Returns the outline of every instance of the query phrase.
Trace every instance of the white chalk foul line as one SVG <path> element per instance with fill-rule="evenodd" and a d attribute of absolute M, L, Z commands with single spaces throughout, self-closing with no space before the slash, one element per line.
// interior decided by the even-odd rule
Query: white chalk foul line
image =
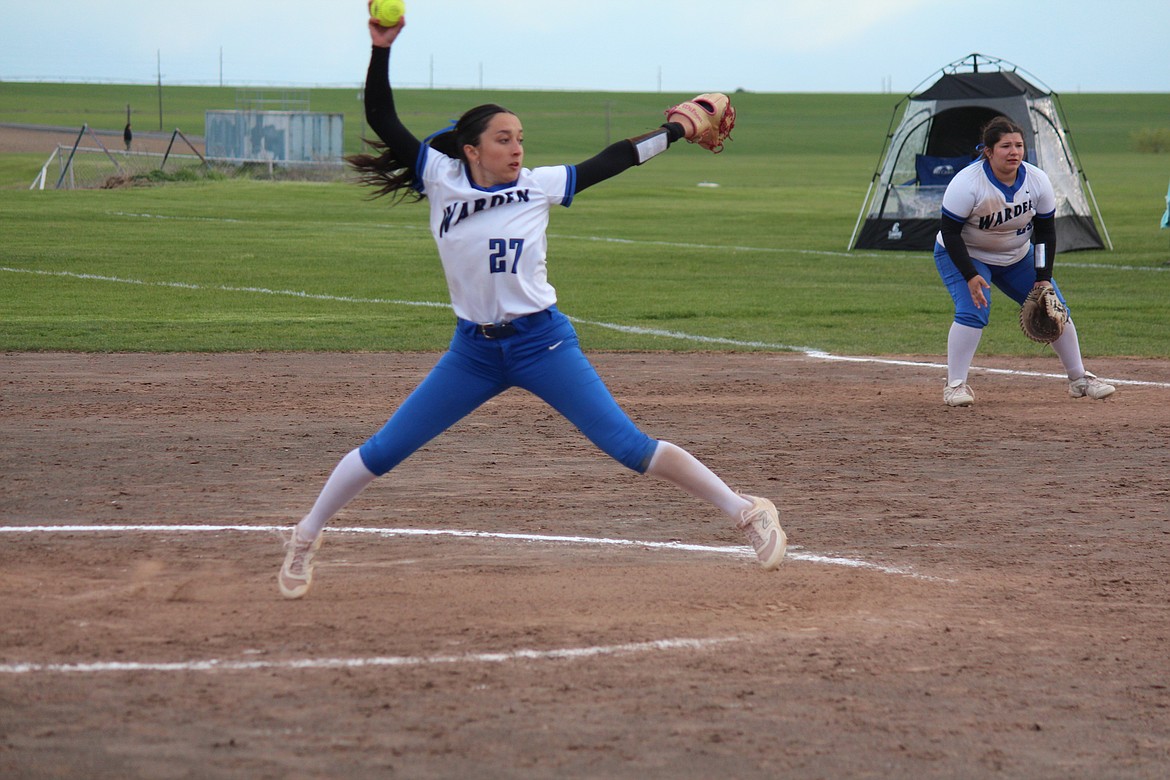
<path fill-rule="evenodd" d="M 863 363 L 947 370 L 947 364 L 927 361 L 915 361 L 867 356 L 841 356 L 811 347 L 703 336 L 683 332 L 648 328 L 571 318 L 575 322 L 637 335 L 647 335 L 689 341 L 702 344 L 711 344 L 802 353 L 812 359 L 828 361 Z M 1064 373 L 1029 371 L 972 366 L 970 370 L 983 373 L 1045 378 L 1068 379 Z M 1105 377 L 1100 378 L 1113 384 L 1156 387 L 1170 389 L 1170 383 Z"/>
<path fill-rule="evenodd" d="M 542 535 L 450 530 L 412 529 L 348 528 L 334 528 L 331 532 L 346 533 L 371 534 L 387 536 L 413 536 L 446 535 L 469 538 L 486 538 L 532 542 L 558 543 L 677 550 L 691 552 L 726 555 L 755 559 L 755 552 L 748 546 L 726 546 L 700 545 L 673 541 L 665 542 L 574 536 Z M 885 566 L 851 558 L 804 553 L 790 545 L 785 557 L 792 560 L 873 570 L 884 573 L 922 577 L 905 568 Z"/>
<path fill-rule="evenodd" d="M 328 534 L 362 534 L 382 536 L 439 536 L 516 541 L 532 543 L 567 544 L 626 547 L 675 550 L 708 554 L 726 555 L 754 559 L 756 553 L 748 546 L 699 545 L 672 541 L 666 542 L 591 537 L 529 534 L 446 529 L 417 529 L 350 527 L 334 527 L 326 530 Z M 210 532 L 260 532 L 288 534 L 288 526 L 218 525 L 39 525 L 35 526 L 0 526 L 0 534 L 77 533 L 187 533 Z M 869 570 L 924 579 L 935 579 L 906 568 L 880 565 L 853 558 L 806 553 L 789 546 L 786 559 Z"/>
<path fill-rule="evenodd" d="M 68 664 L 16 663 L 0 664 L 0 674 L 21 674 L 44 673 L 73 674 L 125 672 L 221 672 L 267 670 L 351 669 L 373 667 L 411 667 L 441 664 L 474 663 L 499 663 L 522 660 L 576 660 L 594 657 L 681 649 L 698 650 L 741 640 L 737 637 L 717 638 L 676 638 L 615 645 L 544 650 L 522 649 L 502 652 L 428 656 L 390 656 L 386 657 L 227 661 L 216 659 L 176 662 L 99 662 Z M 328 528 L 330 534 L 368 534 L 382 536 L 449 536 L 459 538 L 497 539 L 541 543 L 589 544 L 679 550 L 754 558 L 754 552 L 748 547 L 696 545 L 677 542 L 659 542 L 587 537 L 427 529 L 356 528 Z M 287 533 L 288 526 L 204 525 L 39 525 L 35 526 L 0 526 L 0 534 L 73 533 L 147 533 L 248 532 Z M 854 559 L 794 552 L 791 547 L 786 557 L 811 562 L 868 569 L 926 579 L 934 579 L 899 568 L 882 566 Z"/>
<path fill-rule="evenodd" d="M 277 290 L 258 287 L 215 285 L 205 285 L 181 282 L 165 281 L 149 281 L 122 277 L 65 271 L 51 271 L 32 269 L 23 269 L 0 266 L 0 272 L 17 273 L 66 278 L 150 287 L 172 288 L 195 291 L 209 291 L 243 293 L 293 297 L 311 300 L 366 304 L 387 304 L 451 309 L 451 305 L 447 303 L 374 298 L 362 298 L 324 294 L 318 294 L 292 290 Z"/>
<path fill-rule="evenodd" d="M 296 297 L 301 299 L 364 304 L 381 304 L 450 309 L 450 303 L 376 298 L 364 298 L 255 287 L 218 285 L 204 285 L 180 282 L 151 281 L 68 271 L 51 271 L 0 266 L 0 272 L 17 273 L 124 284 L 169 288 Z M 570 317 L 573 322 L 636 335 L 647 335 L 695 343 L 801 353 L 813 359 L 832 361 L 842 361 L 945 370 L 946 364 L 931 362 L 902 360 L 865 356 L 838 356 L 813 347 L 706 336 L 679 331 L 646 328 Z M 1019 371 L 971 366 L 972 371 L 1047 378 L 1066 378 L 1063 374 Z M 1112 384 L 1156 387 L 1170 389 L 1170 383 L 1107 377 L 1100 377 Z"/>
<path fill-rule="evenodd" d="M 102 662 L 67 664 L 51 664 L 29 663 L 0 664 L 0 674 L 56 673 L 149 672 L 196 672 L 280 670 L 350 669 L 373 667 L 412 667 L 443 664 L 502 663 L 511 661 L 578 660 L 603 656 L 677 650 L 701 650 L 712 646 L 740 641 L 734 637 L 703 639 L 665 639 L 616 645 L 544 650 L 524 649 L 503 652 L 426 656 L 390 656 L 384 657 L 230 661 L 215 659 L 179 662 Z"/>
<path fill-rule="evenodd" d="M 859 356 L 840 356 L 817 350 L 805 352 L 808 357 L 827 361 L 867 363 L 877 363 L 888 365 L 938 369 L 945 370 L 949 367 L 946 364 L 926 361 L 915 361 Z M 1067 380 L 1066 374 L 1058 373 L 971 366 L 971 371 L 980 373 Z M 1162 382 L 1105 377 L 1100 377 L 1105 381 L 1117 385 L 1144 386 L 1170 389 L 1170 383 Z"/>

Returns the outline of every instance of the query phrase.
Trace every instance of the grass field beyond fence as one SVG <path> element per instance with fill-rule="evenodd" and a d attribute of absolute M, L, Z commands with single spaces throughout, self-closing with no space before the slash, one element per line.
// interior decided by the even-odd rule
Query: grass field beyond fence
<path fill-rule="evenodd" d="M 582 194 L 570 209 L 554 209 L 550 233 L 550 278 L 590 349 L 818 349 L 847 354 L 943 354 L 951 307 L 928 253 L 845 251 L 898 98 L 886 95 L 735 95 L 740 121 L 726 152 L 716 157 L 688 144 Z M 9 350 L 151 351 L 300 350 L 437 350 L 446 346 L 452 320 L 441 270 L 426 225 L 426 204 L 390 206 L 348 182 L 321 184 L 235 180 L 68 192 L 27 190 L 51 149 L 42 154 L 0 154 L 0 348 Z M 1076 95 L 1063 97 L 1068 120 L 1115 249 L 1060 255 L 1056 275 L 1071 304 L 1086 355 L 1166 356 L 1170 350 L 1170 230 L 1158 229 L 1170 172 L 1170 154 L 1139 149 L 1170 126 L 1170 102 L 1165 95 Z M 422 136 L 473 104 L 495 100 L 516 109 L 524 121 L 529 166 L 582 160 L 610 142 L 658 125 L 663 108 L 684 95 L 403 90 L 397 97 L 407 125 Z M 0 122 L 120 129 L 130 102 L 139 132 L 149 129 L 157 101 L 152 86 L 0 84 Z M 201 136 L 203 110 L 233 107 L 234 89 L 167 88 L 163 128 Z M 1024 355 L 1043 351 L 1018 334 L 1014 308 L 999 296 L 980 353 Z M 363 130 L 357 86 L 351 90 L 313 90 L 312 110 L 345 113 L 347 150 L 357 150 Z"/>

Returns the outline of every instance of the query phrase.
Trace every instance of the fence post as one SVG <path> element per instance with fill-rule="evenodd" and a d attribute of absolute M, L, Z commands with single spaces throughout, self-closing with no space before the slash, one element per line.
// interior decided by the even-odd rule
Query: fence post
<path fill-rule="evenodd" d="M 70 171 L 73 158 L 81 139 L 88 128 L 87 124 L 84 123 L 71 149 L 69 157 L 63 168 L 60 176 L 56 184 L 55 189 L 60 189 L 61 185 L 64 180 L 66 174 Z"/>

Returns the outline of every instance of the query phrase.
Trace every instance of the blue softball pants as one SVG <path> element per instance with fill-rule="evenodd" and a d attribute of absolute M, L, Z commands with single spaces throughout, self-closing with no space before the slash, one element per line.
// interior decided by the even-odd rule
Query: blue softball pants
<path fill-rule="evenodd" d="M 954 303 L 955 309 L 954 321 L 959 324 L 982 329 L 988 325 L 992 299 L 990 289 L 985 292 L 988 304 L 987 308 L 976 308 L 967 281 L 958 270 L 945 248 L 936 242 L 934 252 L 936 267 Z M 972 261 L 980 276 L 1002 291 L 1018 304 L 1022 304 L 1036 281 L 1034 262 L 1034 248 L 1030 245 L 1026 256 L 1010 266 L 989 265 L 972 257 Z M 1063 295 L 1053 279 L 1053 287 L 1060 301 L 1065 304 Z"/>
<path fill-rule="evenodd" d="M 645 473 L 658 442 L 641 431 L 622 410 L 580 348 L 577 335 L 569 319 L 554 306 L 512 322 L 517 332 L 504 338 L 490 338 L 482 334 L 475 323 L 459 319 L 447 352 L 380 430 L 358 448 L 364 465 L 375 475 L 384 475 L 428 442 L 492 398 L 514 386 L 529 391 L 558 411 L 604 452 L 635 472 Z"/>

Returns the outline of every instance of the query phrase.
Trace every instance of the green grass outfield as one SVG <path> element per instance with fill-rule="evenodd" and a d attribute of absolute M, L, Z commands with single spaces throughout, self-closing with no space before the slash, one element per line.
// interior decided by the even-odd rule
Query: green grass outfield
<path fill-rule="evenodd" d="M 848 252 L 846 247 L 888 127 L 896 95 L 734 95 L 740 121 L 726 152 L 716 157 L 688 144 L 582 194 L 570 209 L 554 209 L 550 233 L 550 276 L 589 349 L 819 349 L 842 354 L 943 354 L 951 310 L 928 253 Z M 49 150 L 42 154 L 0 154 L 0 349 L 106 351 L 342 350 L 438 350 L 449 340 L 452 319 L 438 258 L 426 228 L 426 204 L 390 206 L 353 185 L 231 180 L 92 191 L 28 191 Z M 1059 256 L 1056 275 L 1072 306 L 1086 355 L 1166 357 L 1170 351 L 1170 230 L 1158 230 L 1170 173 L 1170 155 L 1138 152 L 1134 139 L 1139 132 L 1170 127 L 1170 98 L 1165 95 L 1075 95 L 1062 97 L 1074 137 L 1116 249 Z M 438 128 L 471 104 L 495 100 L 516 109 L 525 123 L 529 165 L 581 161 L 606 143 L 656 126 L 663 108 L 683 95 L 402 90 L 397 97 L 406 122 L 420 136 Z M 153 86 L 0 84 L 0 122 L 120 130 L 130 102 L 137 132 L 158 128 L 157 94 Z M 163 127 L 201 136 L 206 109 L 234 108 L 234 89 L 166 88 Z M 1029 355 L 1043 352 L 1018 334 L 1014 308 L 999 295 L 980 354 Z M 362 109 L 355 89 L 312 91 L 312 110 L 345 112 L 347 150 L 358 149 Z"/>

